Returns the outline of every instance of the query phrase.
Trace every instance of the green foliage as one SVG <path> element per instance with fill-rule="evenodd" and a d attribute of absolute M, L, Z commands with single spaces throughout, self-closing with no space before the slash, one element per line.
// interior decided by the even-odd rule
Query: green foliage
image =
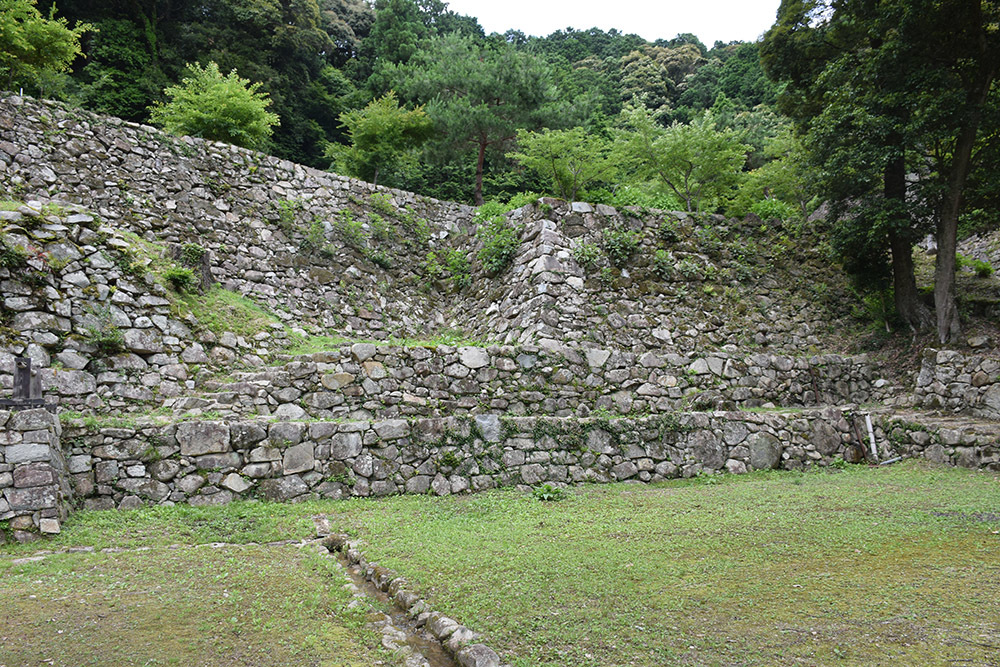
<path fill-rule="evenodd" d="M 576 201 L 579 192 L 595 182 L 613 180 L 617 165 L 611 157 L 609 144 L 603 137 L 587 132 L 582 126 L 566 130 L 551 130 L 546 128 L 540 132 L 530 132 L 520 128 L 517 133 L 518 151 L 506 154 L 511 158 L 515 159 L 525 167 L 537 173 L 549 182 L 555 195 L 567 201 Z"/>
<path fill-rule="evenodd" d="M 271 103 L 267 94 L 259 92 L 260 84 L 240 78 L 234 68 L 226 77 L 220 72 L 218 64 L 211 62 L 204 67 L 197 63 L 187 65 L 187 74 L 179 85 L 168 87 L 164 92 L 170 101 L 150 106 L 150 120 L 171 133 L 192 135 L 250 148 L 262 148 L 266 146 L 275 126 L 279 124 L 279 116 L 266 110 Z"/>
<path fill-rule="evenodd" d="M 572 254 L 577 263 L 584 269 L 591 270 L 597 267 L 600 261 L 601 255 L 600 249 L 596 244 L 587 242 L 581 242 L 573 248 Z"/>
<path fill-rule="evenodd" d="M 506 270 L 512 262 L 520 245 L 520 237 L 524 225 L 510 223 L 505 216 L 507 207 L 500 203 L 491 201 L 485 203 L 478 208 L 475 219 L 478 225 L 476 237 L 483 244 L 477 255 L 487 275 L 494 277 Z"/>
<path fill-rule="evenodd" d="M 0 268 L 5 268 L 15 271 L 23 269 L 27 267 L 30 256 L 26 249 L 18 245 L 10 246 L 4 238 L 0 235 Z"/>
<path fill-rule="evenodd" d="M 647 110 L 631 106 L 621 113 L 624 129 L 618 130 L 616 147 L 617 157 L 627 171 L 640 180 L 655 179 L 668 188 L 683 202 L 689 212 L 716 209 L 738 185 L 748 147 L 741 143 L 731 129 L 717 130 L 712 115 L 707 113 L 686 125 L 676 123 L 665 129 L 658 125 Z"/>
<path fill-rule="evenodd" d="M 537 203 L 541 196 L 532 192 L 521 192 L 512 196 L 508 202 L 507 207 L 508 210 L 515 210 L 523 207 L 527 205 L 532 205 Z"/>
<path fill-rule="evenodd" d="M 114 324 L 110 310 L 106 308 L 95 308 L 90 310 L 90 315 L 97 321 L 85 327 L 84 334 L 84 341 L 88 344 L 94 346 L 98 357 L 105 357 L 112 356 L 121 352 L 125 349 L 123 332 Z"/>
<path fill-rule="evenodd" d="M 187 266 L 192 267 L 196 267 L 200 266 L 203 258 L 207 251 L 204 247 L 196 243 L 185 243 L 181 249 L 181 261 Z"/>
<path fill-rule="evenodd" d="M 768 220 L 777 219 L 783 222 L 787 220 L 794 220 L 798 215 L 797 209 L 793 206 L 777 199 L 765 199 L 754 203 L 749 210 L 763 220 Z"/>
<path fill-rule="evenodd" d="M 0 85 L 7 89 L 14 89 L 15 83 L 39 89 L 56 73 L 67 71 L 72 63 L 81 52 L 79 40 L 93 26 L 80 22 L 73 28 L 69 28 L 66 18 L 55 18 L 56 6 L 52 3 L 47 19 L 38 11 L 36 0 L 0 0 Z"/>
<path fill-rule="evenodd" d="M 391 181 L 394 173 L 413 165 L 416 160 L 416 149 L 431 136 L 433 122 L 420 106 L 412 110 L 406 110 L 399 105 L 395 92 L 391 91 L 382 97 L 371 101 L 365 108 L 348 111 L 340 115 L 341 126 L 346 129 L 349 146 L 330 144 L 325 155 L 334 160 L 334 167 L 349 174 L 377 184 L 380 176 L 389 176 Z M 385 214 L 393 214 L 393 210 L 387 210 Z"/>
<path fill-rule="evenodd" d="M 453 285 L 456 290 L 461 290 L 471 285 L 470 265 L 468 260 L 465 254 L 453 248 L 450 248 L 445 251 L 445 264 L 450 275 Z"/>
<path fill-rule="evenodd" d="M 375 192 L 370 195 L 368 199 L 369 205 L 372 210 L 378 213 L 389 216 L 395 216 L 397 212 L 396 206 L 393 202 L 392 198 L 388 193 L 382 192 Z"/>
<path fill-rule="evenodd" d="M 333 222 L 334 228 L 347 246 L 358 250 L 363 250 L 367 244 L 367 235 L 364 229 L 364 224 L 361 220 L 355 219 L 353 211 L 349 209 L 342 209 L 337 215 Z"/>
<path fill-rule="evenodd" d="M 657 237 L 664 243 L 671 244 L 676 243 L 680 240 L 679 227 L 677 220 L 670 218 L 664 218 L 661 222 L 657 230 Z"/>
<path fill-rule="evenodd" d="M 565 499 L 567 496 L 565 489 L 547 483 L 533 489 L 532 494 L 535 499 L 544 502 L 556 502 Z"/>
<path fill-rule="evenodd" d="M 174 290 L 182 292 L 187 292 L 191 291 L 197 286 L 198 282 L 192 270 L 187 267 L 172 266 L 166 269 L 161 275 Z"/>
<path fill-rule="evenodd" d="M 269 206 L 273 214 L 272 218 L 276 221 L 278 225 L 287 236 L 290 236 L 294 230 L 297 222 L 298 212 L 303 209 L 303 205 L 301 201 L 297 200 L 282 200 L 270 200 Z"/>
<path fill-rule="evenodd" d="M 548 83 L 548 69 L 540 59 L 505 42 L 482 43 L 470 38 L 452 34 L 432 38 L 404 65 L 387 67 L 387 74 L 402 96 L 426 104 L 427 112 L 433 119 L 442 139 L 434 148 L 437 152 L 467 159 L 474 155 L 467 150 L 470 145 L 475 148 L 474 201 L 480 205 L 484 202 L 482 184 L 487 151 L 504 150 L 519 129 L 536 127 L 556 92 Z"/>
<path fill-rule="evenodd" d="M 968 268 L 975 273 L 976 277 L 986 278 L 992 275 L 994 271 L 992 265 L 988 262 L 972 258 L 968 258 L 960 253 L 956 253 L 956 264 L 957 268 Z"/>
<path fill-rule="evenodd" d="M 653 274 L 659 278 L 665 280 L 670 278 L 673 274 L 674 260 L 673 256 L 669 251 L 661 249 L 655 250 L 651 260 L 650 269 Z"/>
<path fill-rule="evenodd" d="M 625 266 L 638 249 L 642 238 L 640 233 L 621 228 L 612 228 L 603 231 L 601 239 L 602 246 L 612 265 L 621 268 Z"/>

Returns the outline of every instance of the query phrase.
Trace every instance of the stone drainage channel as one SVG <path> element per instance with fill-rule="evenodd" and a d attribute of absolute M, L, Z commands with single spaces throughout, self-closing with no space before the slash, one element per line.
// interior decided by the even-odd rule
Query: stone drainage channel
<path fill-rule="evenodd" d="M 372 626 L 382 634 L 382 646 L 398 654 L 402 667 L 502 667 L 498 655 L 485 645 L 474 643 L 477 634 L 440 613 L 432 611 L 424 600 L 406 588 L 406 582 L 387 569 L 368 562 L 345 535 L 331 535 L 326 517 L 315 517 L 318 539 L 308 540 L 288 540 L 266 543 L 266 546 L 280 547 L 291 546 L 314 548 L 336 561 L 349 581 L 345 585 L 355 598 L 347 605 L 351 608 L 367 605 L 369 612 L 368 619 Z M 94 552 L 111 553 L 149 551 L 152 547 L 112 548 L 75 547 L 56 551 L 43 550 L 29 556 L 11 559 L 14 565 L 45 559 L 54 554 L 70 552 Z M 167 549 L 200 548 L 217 549 L 240 545 L 221 542 L 196 545 L 169 545 Z"/>
<path fill-rule="evenodd" d="M 368 561 L 346 535 L 330 534 L 329 525 L 324 516 L 315 519 L 318 534 L 326 536 L 319 542 L 341 565 L 352 582 L 348 585 L 355 598 L 349 605 L 368 604 L 372 610 L 369 618 L 372 624 L 381 631 L 383 646 L 398 653 L 404 661 L 405 667 L 501 667 L 500 659 L 492 649 L 476 641 L 478 634 L 438 612 L 433 611 L 426 602 L 408 588 L 408 583 L 390 570 Z"/>

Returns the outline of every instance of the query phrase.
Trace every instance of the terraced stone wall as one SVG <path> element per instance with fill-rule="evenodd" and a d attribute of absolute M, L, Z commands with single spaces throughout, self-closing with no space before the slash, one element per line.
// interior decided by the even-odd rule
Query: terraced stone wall
<path fill-rule="evenodd" d="M 914 395 L 916 404 L 920 407 L 954 413 L 963 413 L 995 420 L 1000 418 L 1000 359 L 986 355 L 965 354 L 951 350 L 936 350 L 928 348 L 923 353 L 921 370 L 918 376 Z"/>
<path fill-rule="evenodd" d="M 828 408 L 791 413 L 755 413 L 739 412 L 677 413 L 633 419 L 474 416 L 435 419 L 326 422 L 193 421 L 161 426 L 89 431 L 80 424 L 68 424 L 64 431 L 64 445 L 77 502 L 89 508 L 127 508 L 149 503 L 186 502 L 197 505 L 221 504 L 243 496 L 287 500 L 422 493 L 448 494 L 479 491 L 499 486 L 530 486 L 622 481 L 650 482 L 722 471 L 734 473 L 773 468 L 797 469 L 836 462 L 856 439 L 856 415 L 846 409 Z M 876 435 L 882 460 L 895 455 L 929 456 L 944 463 L 1000 468 L 1000 445 L 984 434 L 982 442 L 960 431 L 942 438 L 933 427 L 876 415 Z"/>
<path fill-rule="evenodd" d="M 213 411 L 228 416 L 273 416 L 284 419 L 435 417 L 463 414 L 472 411 L 519 415 L 588 416 L 592 410 L 604 409 L 616 414 L 673 412 L 677 410 L 822 405 L 872 401 L 881 396 L 888 384 L 876 378 L 867 358 L 820 355 L 800 358 L 762 354 L 746 356 L 721 352 L 698 358 L 683 355 L 558 346 L 422 347 L 383 346 L 361 343 L 326 352 L 287 359 L 282 366 L 237 375 L 232 382 L 208 382 L 206 393 L 165 402 L 177 414 Z"/>

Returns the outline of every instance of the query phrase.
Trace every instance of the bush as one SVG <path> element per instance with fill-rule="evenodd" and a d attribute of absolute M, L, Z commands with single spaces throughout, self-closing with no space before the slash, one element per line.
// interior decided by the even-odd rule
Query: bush
<path fill-rule="evenodd" d="M 994 270 L 990 263 L 980 260 L 966 257 L 960 253 L 956 253 L 956 268 L 968 268 L 974 272 L 977 277 L 984 278 L 991 276 Z"/>
<path fill-rule="evenodd" d="M 582 242 L 573 249 L 572 253 L 574 258 L 580 266 L 586 269 L 591 269 L 596 268 L 600 260 L 600 250 L 594 243 Z"/>
<path fill-rule="evenodd" d="M 181 292 L 191 291 L 197 284 L 197 280 L 193 272 L 190 268 L 173 266 L 166 269 L 163 274 L 163 278 L 167 281 L 174 290 Z"/>
<path fill-rule="evenodd" d="M 477 255 L 487 275 L 492 277 L 498 275 L 508 268 L 516 255 L 520 242 L 522 226 L 510 224 L 505 215 L 507 208 L 501 202 L 491 201 L 483 204 L 477 211 L 475 218 L 480 227 L 475 234 L 484 244 Z"/>
<path fill-rule="evenodd" d="M 150 107 L 150 120 L 172 134 L 186 134 L 229 143 L 248 148 L 264 148 L 268 143 L 274 126 L 279 124 L 279 117 L 265 109 L 272 103 L 267 94 L 258 92 L 261 85 L 239 77 L 235 69 L 223 77 L 216 62 L 210 62 L 204 69 L 198 62 L 187 65 L 188 76 L 183 78 L 181 84 L 165 88 L 164 93 L 170 100 L 165 103 L 157 103 Z"/>
<path fill-rule="evenodd" d="M 798 215 L 798 210 L 792 205 L 774 198 L 761 200 L 755 203 L 750 207 L 750 211 L 763 220 L 768 220 L 777 219 L 783 222 L 795 219 Z"/>
<path fill-rule="evenodd" d="M 604 249 L 612 265 L 619 267 L 624 267 L 638 249 L 642 236 L 637 232 L 633 232 L 623 229 L 610 229 L 604 231 L 602 241 Z"/>
<path fill-rule="evenodd" d="M 657 249 L 654 253 L 651 263 L 650 270 L 654 275 L 663 280 L 669 279 L 673 275 L 674 258 L 670 252 L 662 249 Z"/>

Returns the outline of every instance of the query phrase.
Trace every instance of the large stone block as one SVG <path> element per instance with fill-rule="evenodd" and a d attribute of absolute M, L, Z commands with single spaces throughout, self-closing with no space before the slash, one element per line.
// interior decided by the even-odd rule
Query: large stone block
<path fill-rule="evenodd" d="M 702 430 L 694 433 L 689 440 L 689 445 L 696 459 L 706 467 L 712 469 L 719 469 L 723 467 L 727 458 L 724 445 L 719 441 L 711 431 L 706 430 Z"/>
<path fill-rule="evenodd" d="M 755 470 L 772 469 L 777 468 L 781 462 L 782 446 L 777 437 L 765 432 L 759 432 L 749 436 L 748 445 L 750 453 L 750 464 Z"/>
<path fill-rule="evenodd" d="M 5 462 L 8 464 L 16 464 L 40 461 L 50 461 L 54 453 L 52 448 L 49 444 L 37 443 L 25 443 L 5 447 Z"/>
<path fill-rule="evenodd" d="M 4 490 L 4 495 L 12 510 L 19 511 L 44 509 L 58 507 L 57 486 L 44 486 L 43 487 L 21 488 L 9 488 Z"/>
<path fill-rule="evenodd" d="M 283 468 L 285 475 L 309 471 L 313 469 L 315 463 L 314 452 L 314 445 L 310 442 L 306 442 L 288 448 L 284 453 L 283 460 Z"/>
<path fill-rule="evenodd" d="M 199 456 L 212 453 L 222 453 L 230 451 L 230 428 L 225 422 L 185 422 L 178 425 L 175 438 L 180 446 L 181 456 Z"/>
<path fill-rule="evenodd" d="M 343 460 L 355 457 L 362 451 L 362 438 L 360 433 L 354 432 L 350 433 L 338 433 L 331 437 L 331 458 L 337 460 Z"/>

